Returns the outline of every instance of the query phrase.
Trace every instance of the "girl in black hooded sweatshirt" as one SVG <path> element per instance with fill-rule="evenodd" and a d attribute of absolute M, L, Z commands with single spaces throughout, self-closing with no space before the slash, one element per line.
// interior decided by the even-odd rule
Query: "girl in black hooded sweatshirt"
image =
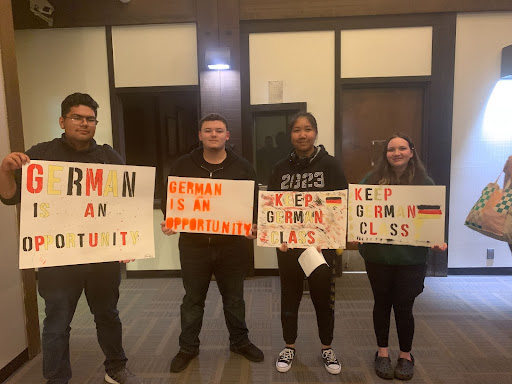
<path fill-rule="evenodd" d="M 289 156 L 278 162 L 274 168 L 268 184 L 268 191 L 322 191 L 341 190 L 347 188 L 347 181 L 339 163 L 336 159 L 328 154 L 322 145 L 315 146 L 318 132 L 316 119 L 311 113 L 301 112 L 292 118 L 289 128 L 291 142 L 294 148 Z M 285 347 L 281 352 L 276 362 L 276 369 L 280 372 L 287 372 L 291 367 L 295 353 L 295 342 L 297 335 L 298 311 L 303 291 L 304 273 L 298 261 L 299 256 L 305 249 L 292 249 L 284 242 L 277 250 L 278 263 L 281 285 L 281 318 Z M 335 250 L 323 250 L 322 252 L 328 265 L 320 265 L 308 278 L 311 298 L 315 307 L 323 360 L 325 368 L 330 374 L 340 374 L 341 366 L 331 346 L 334 326 L 334 309 L 331 303 L 331 286 L 333 282 L 334 271 Z"/>

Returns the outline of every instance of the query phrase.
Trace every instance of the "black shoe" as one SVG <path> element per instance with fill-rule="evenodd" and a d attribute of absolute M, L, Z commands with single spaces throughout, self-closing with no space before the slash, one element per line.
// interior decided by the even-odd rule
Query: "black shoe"
<path fill-rule="evenodd" d="M 243 356 L 247 359 L 254 362 L 260 362 L 264 360 L 264 355 L 262 351 L 253 344 L 249 342 L 249 343 L 243 346 L 239 347 L 238 347 L 234 345 L 230 345 L 230 350 L 235 353 L 237 353 Z"/>
<path fill-rule="evenodd" d="M 397 362 L 397 364 L 394 371 L 394 376 L 396 379 L 403 380 L 410 380 L 413 378 L 414 370 L 414 358 L 411 353 L 411 361 L 404 358 L 399 358 Z"/>
<path fill-rule="evenodd" d="M 191 360 L 198 356 L 199 352 L 198 352 L 194 354 L 190 354 L 185 352 L 179 351 L 177 355 L 175 356 L 171 362 L 170 368 L 170 372 L 177 373 L 183 371 L 189 364 Z"/>
<path fill-rule="evenodd" d="M 375 371 L 377 375 L 381 378 L 386 379 L 393 379 L 394 377 L 394 371 L 389 357 L 382 357 L 378 356 L 378 352 L 376 352 L 375 355 Z"/>

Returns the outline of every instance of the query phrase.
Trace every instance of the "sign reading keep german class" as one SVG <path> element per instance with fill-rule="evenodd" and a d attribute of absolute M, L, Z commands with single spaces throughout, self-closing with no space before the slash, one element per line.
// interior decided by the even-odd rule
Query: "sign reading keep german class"
<path fill-rule="evenodd" d="M 418 246 L 429 246 L 443 244 L 444 240 L 445 216 L 445 186 L 406 186 L 384 185 L 367 185 L 349 184 L 348 230 L 348 241 L 390 244 L 404 244 Z"/>
<path fill-rule="evenodd" d="M 228 235 L 250 235 L 253 221 L 254 187 L 254 180 L 235 180 L 200 178 L 168 177 L 166 216 L 166 226 L 178 232 L 206 233 Z"/>
<path fill-rule="evenodd" d="M 283 192 L 266 192 L 260 191 L 259 196 L 258 234 L 257 246 L 278 247 L 283 243 L 287 243 L 290 248 L 307 248 L 311 246 L 319 246 L 325 249 L 345 248 L 347 201 L 347 190 L 316 192 Z"/>
<path fill-rule="evenodd" d="M 46 161 L 32 160 L 22 168 L 21 199 L 20 246 L 20 269 L 125 260 L 129 259 L 154 258 L 153 208 L 155 168 L 150 167 Z"/>

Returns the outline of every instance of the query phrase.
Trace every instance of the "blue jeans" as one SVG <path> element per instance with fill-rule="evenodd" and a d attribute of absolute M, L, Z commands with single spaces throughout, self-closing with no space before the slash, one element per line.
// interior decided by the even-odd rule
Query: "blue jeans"
<path fill-rule="evenodd" d="M 51 383 L 67 383 L 72 376 L 69 352 L 70 325 L 80 296 L 84 290 L 86 298 L 96 325 L 98 342 L 106 358 L 104 363 L 106 371 L 117 371 L 125 366 L 127 360 L 122 345 L 122 326 L 118 315 L 117 304 L 119 296 L 120 274 L 120 266 L 118 262 L 112 262 L 56 267 L 40 268 L 38 272 L 38 285 L 39 293 L 45 301 L 45 316 L 42 339 L 43 361 L 43 376 Z"/>
<path fill-rule="evenodd" d="M 243 296 L 244 280 L 246 276 L 248 267 L 248 260 L 247 245 L 244 238 L 237 238 L 227 244 L 209 245 L 202 245 L 184 241 L 180 238 L 179 245 L 182 276 L 185 293 L 181 307 L 181 326 L 182 330 L 179 338 L 180 350 L 187 353 L 194 354 L 198 353 L 200 343 L 199 336 L 202 326 L 204 311 L 205 301 L 212 275 L 215 275 L 217 284 L 222 297 L 225 320 L 229 334 L 230 344 L 238 346 L 249 344 L 248 331 L 245 320 L 245 304 Z"/>

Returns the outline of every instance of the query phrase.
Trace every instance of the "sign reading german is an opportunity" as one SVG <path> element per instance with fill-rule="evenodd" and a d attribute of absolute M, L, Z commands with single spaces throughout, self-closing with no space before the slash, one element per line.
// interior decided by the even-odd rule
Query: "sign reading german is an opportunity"
<path fill-rule="evenodd" d="M 347 195 L 347 190 L 338 190 L 340 191 L 308 192 L 283 191 L 275 192 L 259 192 L 258 232 L 257 246 L 278 247 L 283 243 L 287 243 L 289 248 L 307 248 L 311 246 L 319 246 L 325 249 L 345 248 L 346 229 Z"/>
<path fill-rule="evenodd" d="M 179 232 L 205 233 L 227 235 L 250 235 L 253 221 L 254 187 L 254 180 L 235 180 L 200 178 L 168 177 L 166 212 L 166 226 L 174 231 Z"/>
<path fill-rule="evenodd" d="M 444 244 L 445 212 L 445 186 L 422 186 L 368 185 L 349 184 L 348 232 L 348 241 L 390 244 L 403 244 L 419 246 L 429 246 Z"/>
<path fill-rule="evenodd" d="M 21 189 L 20 256 L 20 269 L 125 260 L 129 259 L 154 258 L 153 208 L 155 168 L 117 165 L 32 160 L 23 166 Z"/>

